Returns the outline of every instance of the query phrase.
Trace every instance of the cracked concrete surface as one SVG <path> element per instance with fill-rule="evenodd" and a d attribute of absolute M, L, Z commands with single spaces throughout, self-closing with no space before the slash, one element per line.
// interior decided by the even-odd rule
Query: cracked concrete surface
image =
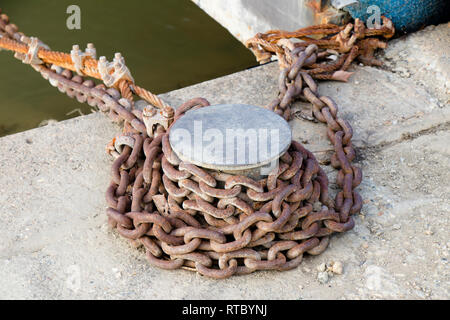
<path fill-rule="evenodd" d="M 449 238 L 450 188 L 450 112 L 449 103 L 450 28 L 447 23 L 392 41 L 383 58 L 387 63 L 384 69 L 354 66 L 355 73 L 349 83 L 321 82 L 318 91 L 336 99 L 344 116 L 355 127 L 354 143 L 357 149 L 357 163 L 363 168 L 364 180 L 358 188 L 364 200 L 364 206 L 353 231 L 333 236 L 329 248 L 320 256 L 306 257 L 299 268 L 286 272 L 258 272 L 251 275 L 216 281 L 183 270 L 167 271 L 154 268 L 147 263 L 144 254 L 107 227 L 104 194 L 109 182 L 111 159 L 105 154 L 105 144 L 121 130 L 101 114 L 93 114 L 5 137 L 0 139 L 0 299 L 42 299 L 81 298 L 96 299 L 212 299 L 379 299 L 450 299 Z M 265 105 L 277 94 L 278 66 L 273 63 L 161 95 L 175 106 L 190 98 L 202 95 L 213 103 L 242 103 Z M 336 174 L 326 163 L 331 147 L 326 139 L 324 126 L 298 118 L 291 122 L 295 138 L 316 154 L 333 182 Z M 324 284 L 318 281 L 318 265 L 340 260 L 344 267 L 343 275 L 333 275 Z M 297 112 L 308 112 L 308 104 L 296 103 Z"/>

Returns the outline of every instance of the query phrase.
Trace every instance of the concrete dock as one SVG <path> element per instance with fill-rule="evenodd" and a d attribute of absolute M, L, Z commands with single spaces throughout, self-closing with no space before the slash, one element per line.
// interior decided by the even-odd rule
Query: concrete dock
<path fill-rule="evenodd" d="M 149 265 L 142 251 L 136 249 L 107 226 L 105 192 L 110 180 L 111 158 L 105 153 L 105 146 L 121 129 L 102 114 L 96 113 L 9 136 L 0 138 L 0 299 L 367 299 L 450 299 L 449 249 L 450 245 L 450 106 L 450 24 L 441 24 L 390 42 L 384 56 L 385 68 L 376 68 L 353 65 L 355 73 L 348 83 L 320 82 L 319 93 L 333 97 L 340 106 L 340 111 L 353 126 L 358 165 L 363 168 L 364 180 L 358 188 L 364 200 L 364 206 L 353 230 L 332 237 L 329 248 L 319 256 L 308 256 L 298 268 L 287 272 L 263 272 L 217 281 L 183 270 L 171 271 L 161 270 Z M 213 103 L 241 103 L 264 106 L 277 94 L 278 67 L 276 62 L 161 95 L 168 103 L 177 106 L 191 97 L 203 96 Z M 331 146 L 326 139 L 325 126 L 301 119 L 311 111 L 306 103 L 296 103 L 297 117 L 291 123 L 294 136 L 322 160 L 329 156 Z M 318 279 L 319 270 L 334 260 L 343 263 L 343 273 Z M 331 167 L 323 166 L 333 182 L 336 174 Z"/>

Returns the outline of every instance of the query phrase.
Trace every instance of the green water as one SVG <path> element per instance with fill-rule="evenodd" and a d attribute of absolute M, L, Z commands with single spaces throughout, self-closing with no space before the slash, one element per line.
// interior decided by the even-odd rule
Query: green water
<path fill-rule="evenodd" d="M 106 56 L 111 62 L 115 52 L 121 52 L 137 84 L 156 93 L 162 93 L 238 71 L 256 65 L 253 55 L 227 31 L 189 0 L 144 0 L 113 1 L 98 0 L 94 1 L 54 0 L 0 0 L 0 7 L 27 36 L 37 36 L 54 50 L 69 52 L 73 44 L 79 44 L 81 49 L 85 48 L 87 43 L 93 42 L 97 50 L 97 56 Z M 86 104 L 81 104 L 59 92 L 30 67 L 13 58 L 12 52 L 0 51 L 0 136 L 6 135 L 36 127 L 45 119 L 63 120 L 79 115 L 77 108 L 84 114 L 90 113 L 90 107 Z M 66 26 L 66 21 L 69 16 L 65 11 L 70 4 L 77 4 L 81 9 L 81 30 L 69 30 Z"/>

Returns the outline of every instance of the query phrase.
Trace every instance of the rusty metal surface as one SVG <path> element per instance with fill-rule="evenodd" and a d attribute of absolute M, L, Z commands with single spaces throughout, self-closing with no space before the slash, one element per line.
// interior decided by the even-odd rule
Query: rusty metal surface
<path fill-rule="evenodd" d="M 293 63 L 291 54 L 301 50 L 312 44 L 317 45 L 319 49 L 326 49 L 301 63 L 312 77 L 318 79 L 328 79 L 346 81 L 345 71 L 355 58 L 366 65 L 381 65 L 374 57 L 374 51 L 380 48 L 386 48 L 387 44 L 381 39 L 391 39 L 395 33 L 395 29 L 391 21 L 387 17 L 382 17 L 383 24 L 378 28 L 367 28 L 361 20 L 357 19 L 352 23 L 341 26 L 333 24 L 325 24 L 303 28 L 295 31 L 271 30 L 265 33 L 258 33 L 244 43 L 254 53 L 259 63 L 265 63 L 271 61 L 273 55 L 277 56 L 280 64 L 280 68 L 284 69 Z M 334 63 L 327 63 L 326 58 L 334 60 Z M 321 59 L 322 63 L 315 63 Z"/>
<path fill-rule="evenodd" d="M 329 97 L 321 96 L 312 75 L 327 75 L 330 69 L 320 61 L 327 57 L 317 44 L 309 43 L 304 46 L 286 47 L 267 52 L 279 54 L 281 69 L 279 81 L 279 95 L 266 107 L 288 120 L 292 118 L 290 107 L 294 100 L 301 99 L 312 103 L 314 119 L 326 124 L 328 137 L 335 149 L 330 162 L 338 171 L 336 184 L 341 189 L 333 200 L 328 194 L 328 178 L 312 153 L 296 141 L 292 141 L 288 151 L 280 157 L 280 166 L 272 171 L 267 178 L 255 180 L 245 176 L 226 174 L 202 168 L 180 160 L 172 150 L 169 141 L 170 127 L 189 110 L 208 107 L 210 102 L 200 97 L 186 102 L 175 111 L 165 104 L 158 112 L 153 112 L 150 103 L 142 100 L 134 102 L 135 86 L 122 81 L 117 88 L 107 88 L 57 65 L 38 64 L 32 66 L 61 91 L 83 103 L 86 102 L 108 114 L 111 119 L 124 125 L 123 134 L 113 139 L 107 147 L 107 152 L 115 158 L 111 168 L 111 182 L 106 193 L 108 224 L 138 247 L 143 246 L 150 264 L 165 269 L 185 268 L 216 279 L 246 274 L 259 270 L 287 270 L 297 267 L 302 261 L 304 254 L 317 255 L 327 248 L 330 235 L 347 231 L 354 227 L 353 215 L 361 211 L 362 199 L 356 190 L 362 179 L 362 170 L 351 163 L 357 157 L 351 141 L 353 132 L 349 123 L 340 117 L 336 103 Z M 338 29 L 344 58 L 338 68 L 331 68 L 334 73 L 344 71 L 339 68 L 347 66 L 356 55 L 351 38 L 370 35 L 376 31 L 363 29 L 359 23 L 354 28 Z M 19 38 L 16 28 L 2 28 L 3 33 L 13 39 Z M 319 26 L 308 31 L 333 29 L 337 27 Z M 284 39 L 283 32 L 271 31 L 270 35 Z M 259 53 L 267 48 L 252 46 Z"/>

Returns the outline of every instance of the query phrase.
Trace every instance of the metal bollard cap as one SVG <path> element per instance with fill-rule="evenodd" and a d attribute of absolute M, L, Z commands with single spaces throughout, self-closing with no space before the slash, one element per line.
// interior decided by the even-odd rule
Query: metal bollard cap
<path fill-rule="evenodd" d="M 251 169 L 264 166 L 277 160 L 287 150 L 291 143 L 292 135 L 289 125 L 283 118 L 269 110 L 256 106 L 241 104 L 224 104 L 215 105 L 189 111 L 172 125 L 169 135 L 169 141 L 172 148 L 181 160 L 192 163 L 201 167 L 229 172 Z"/>

